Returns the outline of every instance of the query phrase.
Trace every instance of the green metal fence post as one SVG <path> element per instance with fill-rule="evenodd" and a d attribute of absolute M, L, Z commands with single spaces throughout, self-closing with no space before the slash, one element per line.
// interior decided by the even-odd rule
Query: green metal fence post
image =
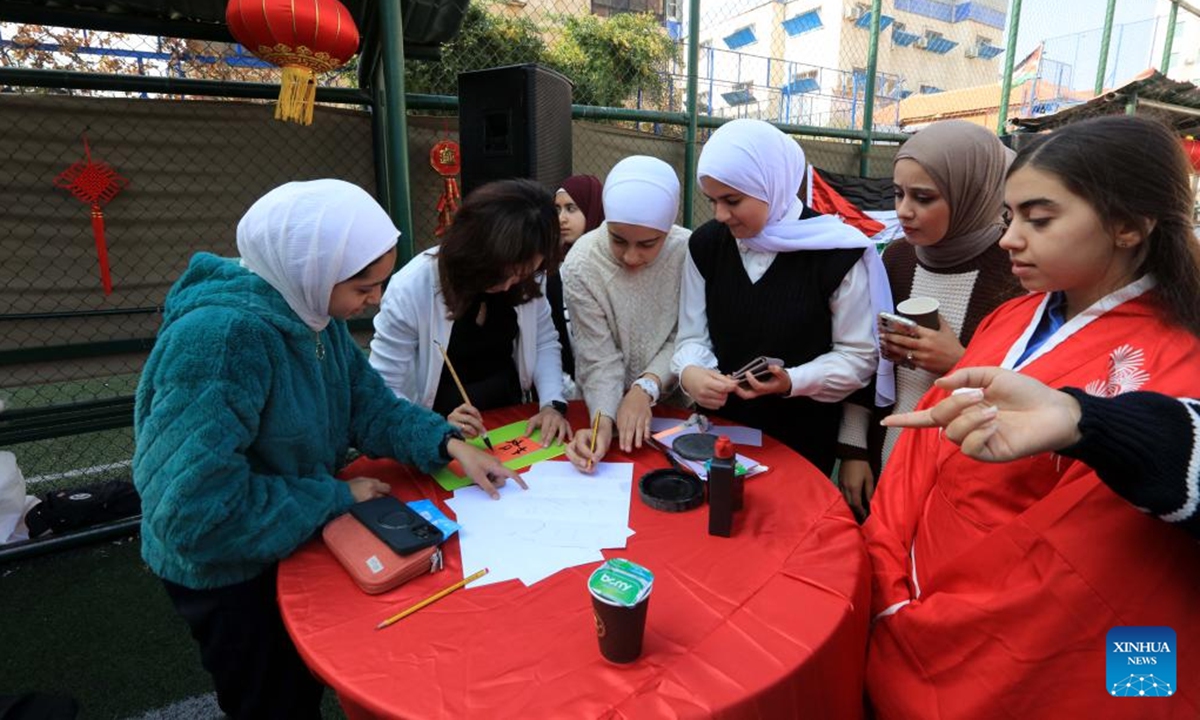
<path fill-rule="evenodd" d="M 380 5 L 380 31 L 382 38 L 382 75 L 384 82 L 384 97 L 376 110 L 384 109 L 386 120 L 387 197 L 390 215 L 402 232 L 398 247 L 397 264 L 401 265 L 412 257 L 415 248 L 409 191 L 407 120 L 404 72 L 404 47 L 401 0 L 381 0 Z"/>
<path fill-rule="evenodd" d="M 1126 100 L 1125 109 L 1125 115 L 1136 115 L 1138 104 L 1138 95 L 1136 91 L 1130 93 Z"/>
<path fill-rule="evenodd" d="M 1107 66 L 1107 61 L 1111 37 L 1116 0 L 1108 0 L 1107 5 L 1104 26 L 1102 32 L 1101 45 L 1096 78 L 1094 88 L 1094 95 L 1099 95 L 1103 90 Z"/>
<path fill-rule="evenodd" d="M 874 96 L 876 84 L 877 56 L 881 22 L 882 0 L 872 0 L 869 43 L 867 60 L 865 93 L 863 113 L 863 130 L 865 134 L 861 143 L 859 172 L 861 177 L 868 177 L 869 155 L 872 141 Z"/>
<path fill-rule="evenodd" d="M 685 161 L 683 183 L 684 197 L 682 222 L 684 227 L 692 228 L 693 211 L 696 181 L 695 176 L 697 144 L 698 111 L 697 100 L 700 11 L 701 0 L 689 0 L 689 17 L 687 70 L 688 74 L 686 87 L 687 99 L 687 121 L 685 143 Z"/>
<path fill-rule="evenodd" d="M 998 122 L 996 131 L 998 135 L 1006 134 L 1007 118 L 1010 100 L 1012 83 L 1012 74 L 1014 66 L 1014 56 L 1020 21 L 1021 11 L 1021 0 L 1013 0 L 1009 17 L 1009 27 L 1000 97 L 998 111 Z"/>
<path fill-rule="evenodd" d="M 1170 59 L 1177 18 L 1178 6 L 1178 2 L 1172 2 L 1169 14 L 1166 34 L 1164 42 L 1164 47 L 1160 70 L 1164 75 L 1168 73 L 1170 65 Z"/>

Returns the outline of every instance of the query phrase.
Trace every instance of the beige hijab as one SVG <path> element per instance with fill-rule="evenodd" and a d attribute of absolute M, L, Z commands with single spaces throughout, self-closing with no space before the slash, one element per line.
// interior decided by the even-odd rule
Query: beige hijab
<path fill-rule="evenodd" d="M 1003 145 L 995 134 L 981 126 L 960 119 L 935 122 L 919 132 L 904 143 L 893 160 L 910 159 L 916 162 L 927 172 L 950 207 L 950 221 L 946 236 L 935 245 L 915 248 L 918 260 L 929 267 L 944 268 L 960 265 L 980 255 L 1000 238 L 1003 226 L 1002 215 L 1004 181 L 1007 170 L 1015 154 Z"/>

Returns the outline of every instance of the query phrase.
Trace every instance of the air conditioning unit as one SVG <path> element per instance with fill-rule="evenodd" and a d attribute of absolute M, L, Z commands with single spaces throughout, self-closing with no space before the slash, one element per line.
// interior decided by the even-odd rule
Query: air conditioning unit
<path fill-rule="evenodd" d="M 965 57 L 971 59 L 979 57 L 979 51 L 978 47 L 972 46 L 974 47 L 969 47 L 964 50 Z"/>
<path fill-rule="evenodd" d="M 847 20 L 856 21 L 865 14 L 864 9 L 856 5 L 845 7 L 845 11 L 844 15 Z"/>
<path fill-rule="evenodd" d="M 923 36 L 917 39 L 914 44 L 914 47 L 921 49 L 927 48 L 929 40 L 928 37 Z"/>

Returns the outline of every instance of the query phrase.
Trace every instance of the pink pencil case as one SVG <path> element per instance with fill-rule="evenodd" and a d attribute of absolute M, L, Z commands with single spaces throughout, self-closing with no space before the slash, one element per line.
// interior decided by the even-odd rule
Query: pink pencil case
<path fill-rule="evenodd" d="M 325 544 L 355 581 L 366 593 L 375 594 L 383 593 L 417 577 L 439 571 L 444 565 L 440 546 L 429 547 L 405 556 L 398 555 L 348 512 L 327 523 L 322 533 Z"/>

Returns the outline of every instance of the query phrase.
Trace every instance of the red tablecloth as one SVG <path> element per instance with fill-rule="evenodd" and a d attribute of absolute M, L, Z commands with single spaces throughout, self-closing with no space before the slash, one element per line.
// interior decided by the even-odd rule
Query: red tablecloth
<path fill-rule="evenodd" d="M 630 506 L 631 537 L 625 550 L 604 551 L 605 557 L 628 557 L 655 572 L 642 658 L 626 666 L 614 665 L 600 657 L 586 581 L 595 564 L 567 569 L 529 588 L 516 580 L 454 593 L 383 631 L 375 631 L 376 623 L 462 577 L 457 535 L 445 544 L 446 570 L 374 597 L 361 592 L 319 539 L 309 543 L 280 565 L 278 589 L 283 618 L 304 660 L 341 698 L 350 716 L 425 718 L 499 718 L 794 717 L 851 719 L 861 717 L 869 600 L 869 566 L 858 527 L 833 485 L 800 456 L 769 438 L 745 452 L 773 469 L 746 482 L 744 510 L 737 515 L 732 539 L 707 535 L 707 506 L 676 515 L 652 510 L 634 496 Z M 430 479 L 394 462 L 362 460 L 354 463 L 344 476 L 375 476 L 393 484 L 394 492 L 405 500 L 449 497 Z M 606 460 L 636 462 L 634 477 L 667 464 L 662 456 L 646 448 L 628 457 L 615 450 Z M 528 406 L 487 413 L 488 426 L 499 426 L 528 416 Z M 569 415 L 575 427 L 586 427 L 585 412 L 574 403 Z"/>

